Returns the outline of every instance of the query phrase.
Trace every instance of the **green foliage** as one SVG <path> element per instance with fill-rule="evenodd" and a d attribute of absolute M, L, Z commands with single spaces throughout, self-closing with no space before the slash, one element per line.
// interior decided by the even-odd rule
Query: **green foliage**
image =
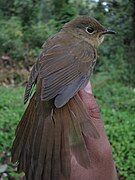
<path fill-rule="evenodd" d="M 28 0 L 22 1 L 18 0 L 14 0 L 13 5 L 13 11 L 14 15 L 20 17 L 21 21 L 23 25 L 24 26 L 32 24 L 34 21 L 35 23 L 38 18 L 37 14 L 39 13 L 39 1 L 37 0 Z"/>
<path fill-rule="evenodd" d="M 93 90 L 100 107 L 102 116 L 105 123 L 105 128 L 112 146 L 113 150 L 113 155 L 120 175 L 123 179 L 132 180 L 135 178 L 135 158 L 134 154 L 135 148 L 135 141 L 134 143 L 135 136 L 134 132 L 135 126 L 135 106 L 134 108 L 135 100 L 135 92 L 133 88 L 124 86 L 120 83 L 116 82 L 112 77 L 102 73 L 98 73 L 93 80 Z M 1 97 L 0 102 L 0 120 L 1 118 L 0 125 L 0 152 L 4 151 L 9 152 L 11 147 L 11 144 L 13 140 L 16 126 L 20 119 L 24 111 L 23 100 L 22 101 L 23 88 L 15 88 L 7 87 L 9 88 L 1 87 L 0 90 Z M 2 159 L 1 162 L 2 164 Z"/>
<path fill-rule="evenodd" d="M 35 22 L 37 19 L 37 15 L 39 11 L 39 1 L 37 0 L 27 0 L 23 1 L 17 0 L 9 0 L 11 1 L 5 0 L 0 0 L 0 13 L 2 17 L 1 19 L 4 18 L 7 20 L 12 16 L 16 16 L 19 17 L 22 24 L 25 25 L 31 24 L 33 20 Z"/>
<path fill-rule="evenodd" d="M 57 22 L 60 27 L 61 27 L 66 23 L 73 19 L 77 15 L 77 11 L 75 7 L 74 8 L 73 4 L 66 4 L 66 5 L 62 7 L 60 12 L 59 15 L 56 16 L 56 20 L 59 22 Z"/>
<path fill-rule="evenodd" d="M 19 58 L 20 60 L 23 54 L 23 42 L 22 44 L 23 33 L 21 23 L 19 19 L 20 18 L 14 17 L 10 17 L 12 18 L 6 21 L 4 20 L 0 20 L 0 45 L 1 43 L 0 50 L 0 55 L 5 54 L 7 54 L 13 58 L 17 59 Z"/>
<path fill-rule="evenodd" d="M 32 57 L 37 57 L 41 48 L 41 47 L 47 38 L 51 36 L 53 34 L 55 34 L 56 30 L 55 24 L 56 24 L 55 20 L 51 20 L 47 23 L 46 24 L 41 22 L 35 25 L 31 25 L 31 27 L 27 28 L 23 28 L 21 24 L 20 19 L 16 17 L 10 17 L 12 18 L 7 21 L 3 20 L 0 21 L 0 27 L 1 25 L 0 32 L 0 45 L 1 43 L 0 51 L 0 55 L 7 54 L 14 59 L 19 61 L 24 59 L 27 52 L 27 56 Z"/>
<path fill-rule="evenodd" d="M 112 146 L 113 150 L 114 159 L 120 176 L 127 180 L 133 180 L 135 177 L 135 154 L 134 156 L 135 148 L 135 135 L 134 131 L 135 127 L 135 91 L 133 88 L 124 86 L 120 83 L 116 82 L 112 77 L 108 77 L 105 75 L 101 73 L 93 79 L 93 85 L 95 86 L 94 91 L 95 96 L 96 94 L 96 99 L 97 99 L 100 106 L 102 116 L 105 123 L 105 125 L 106 131 L 109 137 L 110 142 Z"/>
<path fill-rule="evenodd" d="M 23 105 L 23 96 L 22 98 L 23 93 L 23 89 L 21 88 L 13 89 L 15 88 L 10 88 L 0 87 L 0 92 L 1 96 L 0 101 L 0 152 L 5 151 L 10 149 L 11 145 L 14 135 L 15 128 L 22 114 L 24 108 Z"/>
<path fill-rule="evenodd" d="M 18 174 L 15 172 L 15 168 L 11 163 L 9 160 L 9 159 L 11 156 L 10 150 L 14 136 L 15 130 L 18 123 L 18 121 L 22 115 L 23 111 L 24 111 L 23 100 L 22 93 L 23 95 L 23 88 L 17 88 L 17 89 L 9 87 L 5 88 L 6 87 L 0 87 L 0 92 L 1 96 L 0 101 L 0 177 L 1 179 L 1 175 L 4 173 L 8 175 L 8 177 L 4 177 L 4 179 L 10 179 L 19 180 L 22 175 L 23 174 Z"/>
<path fill-rule="evenodd" d="M 135 61 L 133 60 L 135 55 L 135 43 L 134 38 L 135 40 L 134 31 L 134 27 L 133 23 L 135 22 L 134 17 L 134 11 L 135 1 L 129 0 L 125 0 L 127 1 L 111 1 L 105 4 L 104 6 L 102 1 L 99 1 L 98 5 L 94 8 L 96 12 L 94 15 L 98 19 L 103 23 L 105 27 L 112 29 L 114 29 L 117 33 L 115 37 L 109 37 L 105 39 L 104 45 L 102 45 L 100 49 L 101 54 L 100 58 L 101 60 L 100 67 L 99 71 L 108 71 L 108 72 L 116 75 L 116 79 L 119 81 L 123 82 L 126 84 L 134 85 L 135 83 L 134 76 L 135 72 L 135 68 L 132 67 L 135 66 Z M 109 11 L 105 11 L 105 8 L 109 9 L 107 10 Z"/>
<path fill-rule="evenodd" d="M 5 0 L 6 1 L 0 1 L 0 44 L 1 42 L 0 51 L 0 55 L 8 54 L 13 60 L 16 59 L 23 64 L 22 60 L 31 59 L 37 57 L 42 45 L 46 39 L 57 31 L 61 28 L 63 24 L 75 17 L 77 14 L 93 16 L 99 20 L 105 27 L 114 29 L 118 34 L 114 37 L 110 37 L 106 38 L 104 44 L 100 48 L 100 60 L 96 69 L 101 72 L 105 71 L 112 74 L 117 80 L 125 83 L 134 85 L 135 81 L 134 80 L 135 68 L 133 68 L 135 65 L 134 57 L 135 55 L 135 40 L 134 34 L 135 20 L 134 11 L 135 3 L 133 0 L 119 1 L 103 1 L 99 0 L 98 2 L 93 1 L 81 0 L 59 0 L 55 1 L 45 0 L 37 1 L 39 0 L 28 0 L 24 1 L 18 0 L 13 0 L 9 1 Z"/>
<path fill-rule="evenodd" d="M 56 21 L 52 19 L 53 20 L 50 20 L 46 23 L 39 22 L 38 24 L 32 24 L 30 28 L 26 28 L 24 31 L 23 41 L 24 43 L 24 53 L 25 51 L 24 56 L 25 56 L 32 59 L 35 58 L 37 58 L 40 52 L 42 46 L 48 37 L 52 36 L 51 35 L 56 33 Z"/>
<path fill-rule="evenodd" d="M 34 24 L 29 28 L 26 29 L 24 35 L 24 40 L 27 44 L 28 42 L 29 47 L 32 49 L 36 48 L 34 47 L 40 48 L 41 48 L 41 47 L 47 38 L 56 33 L 56 26 L 55 28 L 56 23 L 55 20 L 51 19 L 53 20 L 51 20 L 47 23 L 46 24 L 41 22 L 38 22 L 40 23 L 34 25 Z"/>
<path fill-rule="evenodd" d="M 46 0 L 27 0 L 23 1 L 19 0 L 0 0 L 0 57 L 6 55 L 21 67 L 27 67 L 28 63 L 33 64 L 34 60 L 38 55 L 42 45 L 48 37 L 56 33 L 63 25 L 65 23 L 75 17 L 77 14 L 82 15 L 88 15 L 96 18 L 106 27 L 116 31 L 118 35 L 111 37 L 106 37 L 104 42 L 98 51 L 99 56 L 96 68 L 97 75 L 93 81 L 95 93 L 101 108 L 102 115 L 105 122 L 106 130 L 113 148 L 113 153 L 120 174 L 123 179 L 131 180 L 135 179 L 135 158 L 134 154 L 135 150 L 135 145 L 134 141 L 135 137 L 134 131 L 135 127 L 134 108 L 135 99 L 134 90 L 131 86 L 134 87 L 135 83 L 135 63 L 134 59 L 135 55 L 135 36 L 134 32 L 135 24 L 135 1 L 133 0 L 106 1 L 100 0 L 98 2 L 85 0 L 52 0 L 54 1 Z M 0 152 L 6 151 L 9 157 L 10 156 L 9 152 L 13 138 L 15 128 L 23 112 L 22 97 L 19 95 L 22 94 L 23 88 L 8 88 L 0 87 L 0 92 L 1 96 L 0 101 Z M 17 72 L 16 78 L 18 83 L 23 80 Z M 9 172 L 10 174 L 14 173 L 10 167 Z M 14 175 L 17 180 L 16 175 Z"/>

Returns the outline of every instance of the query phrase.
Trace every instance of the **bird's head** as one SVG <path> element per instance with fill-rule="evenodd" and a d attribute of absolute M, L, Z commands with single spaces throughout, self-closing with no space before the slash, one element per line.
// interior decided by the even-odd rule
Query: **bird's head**
<path fill-rule="evenodd" d="M 63 26 L 63 29 L 75 35 L 75 36 L 84 40 L 91 44 L 92 46 L 97 47 L 102 43 L 106 34 L 115 34 L 115 32 L 111 30 L 106 29 L 106 28 L 99 23 L 96 19 L 88 17 L 82 16 L 81 16 L 67 23 Z"/>

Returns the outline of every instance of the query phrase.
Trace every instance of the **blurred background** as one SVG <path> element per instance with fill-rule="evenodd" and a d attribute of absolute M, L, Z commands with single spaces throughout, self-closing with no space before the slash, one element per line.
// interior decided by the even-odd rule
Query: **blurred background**
<path fill-rule="evenodd" d="M 23 100 L 24 86 L 27 82 L 29 72 L 32 66 L 41 50 L 41 47 L 47 38 L 59 31 L 63 24 L 72 19 L 78 15 L 86 15 L 94 17 L 101 22 L 104 26 L 114 30 L 117 32 L 117 36 L 109 36 L 105 38 L 104 42 L 98 51 L 98 60 L 92 80 L 93 92 L 100 106 L 102 118 L 104 122 L 106 131 L 112 146 L 114 160 L 115 160 L 120 180 L 135 180 L 135 0 L 110 0 L 106 1 L 100 0 L 24 0 L 26 1 L 18 0 L 0 0 L 0 179 L 20 179 L 20 175 L 16 174 L 14 166 L 10 162 L 10 150 L 14 135 L 16 126 L 20 119 L 24 111 L 25 107 L 23 104 Z"/>

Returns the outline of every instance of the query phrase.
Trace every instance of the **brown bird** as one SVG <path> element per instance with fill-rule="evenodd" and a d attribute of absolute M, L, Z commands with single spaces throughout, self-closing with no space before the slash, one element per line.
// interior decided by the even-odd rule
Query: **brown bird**
<path fill-rule="evenodd" d="M 66 180 L 70 179 L 71 165 L 71 153 L 74 155 L 78 163 L 85 168 L 90 167 L 90 159 L 83 136 L 98 138 L 100 136 L 91 120 L 91 118 L 88 114 L 87 109 L 78 94 L 78 92 L 86 86 L 94 67 L 97 56 L 97 47 L 102 43 L 105 34 L 114 34 L 114 31 L 108 30 L 101 25 L 98 21 L 93 18 L 87 17 L 79 17 L 64 25 L 60 32 L 47 40 L 43 46 L 43 49 L 37 61 L 33 67 L 30 76 L 28 84 L 27 84 L 24 98 L 24 102 L 27 102 L 31 94 L 33 86 L 36 85 L 36 89 L 16 130 L 16 136 L 12 148 L 12 162 L 18 162 L 18 171 L 21 172 L 21 171 L 25 172 L 25 176 L 26 180 L 59 180 L 62 175 Z"/>

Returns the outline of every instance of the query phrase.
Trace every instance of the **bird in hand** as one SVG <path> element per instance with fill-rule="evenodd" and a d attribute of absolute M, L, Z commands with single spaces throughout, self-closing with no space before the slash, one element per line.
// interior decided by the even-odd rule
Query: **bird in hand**
<path fill-rule="evenodd" d="M 29 103 L 21 120 L 17 127 L 15 137 L 12 148 L 12 163 L 18 162 L 18 172 L 25 172 L 25 180 L 59 180 L 61 176 L 66 180 L 70 180 L 71 168 L 71 153 L 75 156 L 77 163 L 86 168 L 90 168 L 90 158 L 84 138 L 84 136 L 94 138 L 100 138 L 100 135 L 97 131 L 88 112 L 84 102 L 81 99 L 78 93 L 81 90 L 87 85 L 95 64 L 97 57 L 97 48 L 103 41 L 105 34 L 114 34 L 115 32 L 107 29 L 101 25 L 98 21 L 93 18 L 82 16 L 80 16 L 64 25 L 60 31 L 44 43 L 42 51 L 32 69 L 25 92 L 24 99 L 25 104 L 29 99 Z M 31 97 L 33 86 L 36 86 L 35 91 Z"/>

